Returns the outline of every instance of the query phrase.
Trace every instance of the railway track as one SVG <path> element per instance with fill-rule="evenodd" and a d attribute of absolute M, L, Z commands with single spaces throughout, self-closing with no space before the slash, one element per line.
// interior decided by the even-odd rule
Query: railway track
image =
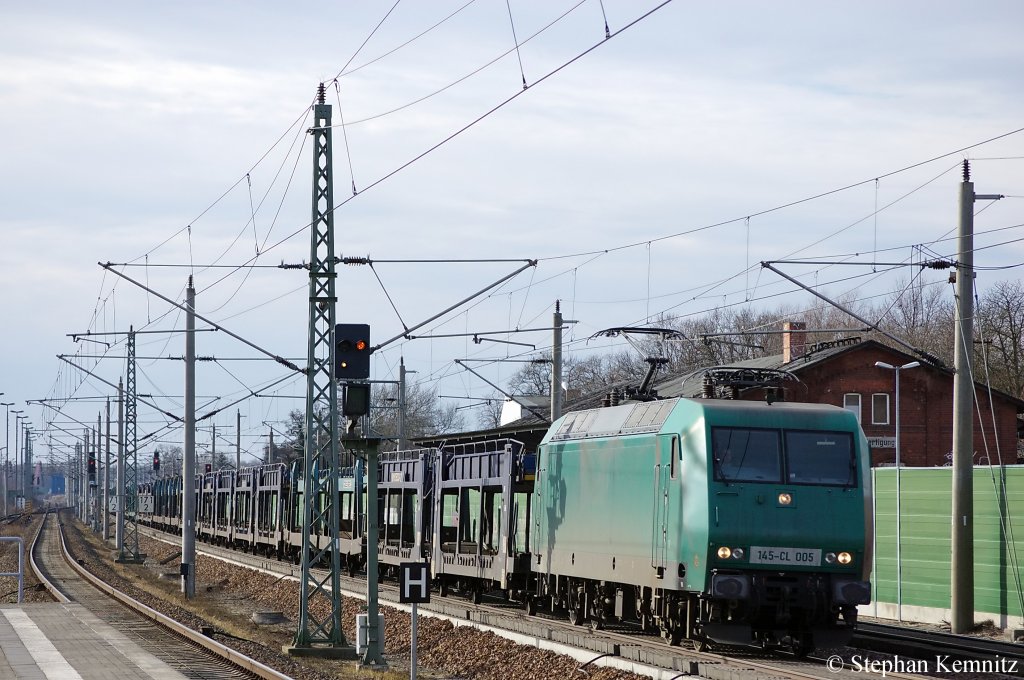
<path fill-rule="evenodd" d="M 640 633 L 635 626 L 623 625 L 597 631 L 585 626 L 572 626 L 561 617 L 527 616 L 518 605 L 487 596 L 479 606 L 456 596 L 432 598 L 431 604 L 419 605 L 420 614 L 448 619 L 457 625 L 469 625 L 491 631 L 520 643 L 570 655 L 579 660 L 582 670 L 604 665 L 665 679 L 689 676 L 742 680 L 769 677 L 817 680 L 828 678 L 863 678 L 864 674 L 848 663 L 839 668 L 828 666 L 826 657 L 797 658 L 786 655 L 770 655 L 758 649 L 733 647 L 717 652 L 697 652 L 685 647 L 671 647 L 657 635 Z M 291 563 L 200 542 L 197 546 L 198 553 L 281 578 L 297 578 L 300 573 L 299 567 Z M 398 589 L 395 583 L 382 582 L 379 589 L 380 602 L 407 612 L 409 607 L 398 603 Z M 342 577 L 343 596 L 361 598 L 365 596 L 365 579 Z M 149 528 L 140 528 L 141 532 L 151 538 L 175 545 L 181 540 Z M 921 677 L 892 671 L 885 674 L 889 678 Z"/>
<path fill-rule="evenodd" d="M 1024 676 L 1024 646 L 1004 641 L 874 623 L 860 622 L 852 644 L 858 648 L 930 659 L 944 658 L 948 660 L 947 666 L 955 660 L 985 662 L 997 662 L 991 669 L 1014 675 Z"/>
<path fill-rule="evenodd" d="M 165 623 L 159 623 L 157 613 L 123 595 L 116 600 L 111 588 L 98 589 L 80 566 L 71 564 L 65 558 L 62 531 L 55 514 L 48 512 L 30 552 L 32 568 L 47 588 L 59 602 L 83 607 L 91 615 L 101 620 L 184 676 L 196 680 L 222 680 L 244 678 L 272 678 L 280 680 L 286 677 L 235 652 L 229 654 L 230 661 L 218 650 L 214 651 L 211 645 L 222 647 L 214 642 L 196 641 L 202 636 L 181 626 L 169 629 Z"/>

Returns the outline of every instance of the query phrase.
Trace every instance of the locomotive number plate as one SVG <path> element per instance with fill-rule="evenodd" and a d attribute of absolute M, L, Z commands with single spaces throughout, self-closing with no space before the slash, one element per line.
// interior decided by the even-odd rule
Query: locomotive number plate
<path fill-rule="evenodd" d="M 783 547 L 773 547 L 751 546 L 749 562 L 753 564 L 765 564 L 799 566 L 820 566 L 821 560 L 821 549 L 802 549 Z"/>

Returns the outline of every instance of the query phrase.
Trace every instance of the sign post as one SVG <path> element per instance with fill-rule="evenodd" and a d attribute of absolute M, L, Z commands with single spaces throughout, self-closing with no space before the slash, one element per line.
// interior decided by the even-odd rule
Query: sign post
<path fill-rule="evenodd" d="M 430 578 L 427 564 L 423 562 L 400 563 L 399 603 L 411 603 L 410 667 L 410 680 L 415 680 L 417 673 L 417 622 L 418 614 L 417 603 L 430 603 Z"/>

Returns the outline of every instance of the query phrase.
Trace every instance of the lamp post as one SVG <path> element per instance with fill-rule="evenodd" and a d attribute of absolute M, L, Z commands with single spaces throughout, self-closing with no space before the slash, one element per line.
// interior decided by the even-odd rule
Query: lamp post
<path fill-rule="evenodd" d="M 874 366 L 895 371 L 895 391 L 894 400 L 895 422 L 894 420 L 895 434 L 896 495 L 896 529 L 897 595 L 897 619 L 902 622 L 902 573 L 901 550 L 901 496 L 900 473 L 901 462 L 900 455 L 900 374 L 902 370 L 915 368 L 920 366 L 920 362 L 914 361 L 898 366 L 879 361 Z"/>
<path fill-rule="evenodd" d="M 9 431 L 9 424 L 10 406 L 15 404 L 15 402 L 0 402 L 0 405 L 6 407 L 6 435 L 4 459 L 3 484 L 3 504 L 4 514 L 6 515 L 8 507 L 8 464 L 10 450 Z"/>
<path fill-rule="evenodd" d="M 13 450 L 14 456 L 14 474 L 15 480 L 14 488 L 17 499 L 18 485 L 18 477 L 17 468 L 18 470 L 19 440 L 19 433 L 22 418 L 28 418 L 22 415 L 25 411 L 21 410 L 14 410 L 10 411 L 16 415 L 15 440 L 15 446 Z"/>

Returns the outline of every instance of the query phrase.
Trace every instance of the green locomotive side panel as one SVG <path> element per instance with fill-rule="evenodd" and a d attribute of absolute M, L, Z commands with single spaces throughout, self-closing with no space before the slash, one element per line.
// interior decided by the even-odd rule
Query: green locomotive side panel
<path fill-rule="evenodd" d="M 652 577 L 653 539 L 655 534 L 654 465 L 658 453 L 654 433 L 633 436 L 553 443 L 545 449 L 538 471 L 534 517 L 536 529 L 533 535 L 534 553 L 542 557 L 541 571 L 562 574 L 577 574 L 629 582 L 639 577 L 644 583 Z"/>
<path fill-rule="evenodd" d="M 875 601 L 941 609 L 949 609 L 951 597 L 951 468 L 901 468 L 899 485 L 901 549 L 897 555 L 896 470 L 892 468 L 874 469 L 876 489 L 875 505 L 876 559 L 873 583 Z M 974 511 L 974 586 L 975 610 L 981 614 L 1023 617 L 1024 581 L 1024 531 L 1017 508 L 1024 507 L 1024 466 L 976 466 L 973 473 Z M 902 574 L 901 587 L 897 593 L 897 572 Z"/>

